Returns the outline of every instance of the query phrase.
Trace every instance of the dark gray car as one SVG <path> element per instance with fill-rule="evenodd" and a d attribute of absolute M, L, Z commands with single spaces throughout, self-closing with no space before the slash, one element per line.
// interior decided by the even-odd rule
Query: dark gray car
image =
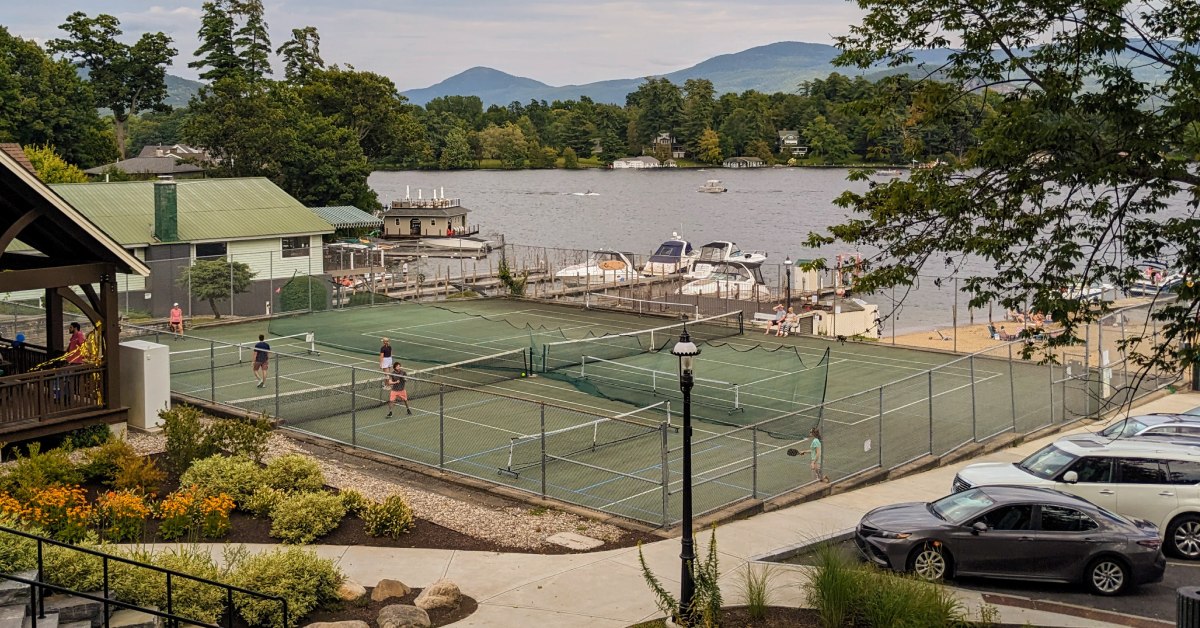
<path fill-rule="evenodd" d="M 1133 586 L 1160 581 L 1166 566 L 1157 529 L 1150 522 L 1125 518 L 1098 507 L 1081 498 L 1051 489 L 1010 486 L 986 486 L 957 493 L 929 503 L 907 503 L 882 507 L 865 514 L 856 530 L 855 542 L 866 557 L 878 565 L 900 571 L 912 571 L 921 578 L 935 580 L 951 576 L 982 576 L 1085 584 L 1094 593 L 1113 596 Z"/>

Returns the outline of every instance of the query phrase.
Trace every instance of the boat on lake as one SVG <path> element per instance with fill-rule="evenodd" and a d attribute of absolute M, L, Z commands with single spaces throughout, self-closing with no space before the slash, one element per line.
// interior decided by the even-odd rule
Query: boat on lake
<path fill-rule="evenodd" d="M 1170 268 L 1161 262 L 1152 260 L 1142 263 L 1142 276 L 1127 287 L 1126 292 L 1133 296 L 1155 296 L 1161 293 L 1172 291 L 1186 279 L 1184 273 Z"/>
<path fill-rule="evenodd" d="M 555 273 L 556 278 L 568 286 L 604 286 L 621 285 L 636 281 L 638 274 L 633 254 L 607 249 L 600 249 L 591 252 L 589 259 L 583 263 L 569 266 Z"/>
<path fill-rule="evenodd" d="M 698 257 L 691 270 L 686 274 L 689 279 L 704 279 L 713 271 L 715 265 L 726 262 L 739 262 L 752 265 L 760 265 L 766 261 L 767 255 L 760 251 L 747 252 L 740 249 L 737 244 L 729 241 L 714 241 L 700 247 Z"/>
<path fill-rule="evenodd" d="M 698 253 L 689 242 L 685 240 L 677 233 L 673 233 L 671 238 L 663 242 L 656 250 L 642 269 L 642 275 L 650 277 L 686 273 L 690 270 L 698 257 Z"/>
<path fill-rule="evenodd" d="M 892 168 L 888 169 L 876 169 L 873 175 L 882 178 L 899 178 L 903 176 L 903 172 L 899 169 Z"/>
<path fill-rule="evenodd" d="M 723 186 L 720 180 L 714 179 L 706 181 L 703 185 L 699 187 L 698 191 L 704 193 L 722 193 L 727 192 L 727 188 Z"/>
<path fill-rule="evenodd" d="M 711 296 L 743 300 L 752 300 L 770 298 L 771 294 L 762 275 L 760 265 L 737 262 L 722 262 L 715 265 L 707 277 L 691 281 L 683 285 L 677 292 L 682 295 L 692 296 L 696 295 Z"/>

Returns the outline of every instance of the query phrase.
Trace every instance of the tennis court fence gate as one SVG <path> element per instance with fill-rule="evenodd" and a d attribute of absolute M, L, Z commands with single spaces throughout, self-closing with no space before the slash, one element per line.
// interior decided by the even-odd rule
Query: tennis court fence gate
<path fill-rule="evenodd" d="M 387 399 L 380 370 L 329 363 L 311 355 L 275 353 L 272 358 L 273 389 L 246 398 L 244 380 L 249 378 L 247 352 L 225 343 L 196 338 L 195 360 L 172 360 L 172 391 L 247 411 L 281 417 L 290 428 L 356 447 L 654 525 L 672 525 L 680 521 L 681 495 L 679 421 L 667 407 L 648 409 L 637 420 L 607 416 L 468 387 L 410 377 L 409 396 L 426 408 L 423 422 L 380 421 Z M 795 436 L 810 425 L 820 426 L 825 452 L 823 473 L 834 483 L 879 469 L 892 470 L 925 456 L 938 456 L 1009 433 L 1023 434 L 1112 410 L 1179 381 L 1180 374 L 1139 369 L 1119 348 L 1128 324 L 1141 313 L 1125 309 L 1090 327 L 1086 344 L 1056 350 L 1053 365 L 1021 360 L 1021 342 L 1000 345 L 890 383 L 748 426 L 698 424 L 693 443 L 693 490 L 697 516 L 748 499 L 769 499 L 815 481 L 805 457 L 788 456 L 788 449 L 806 450 L 807 442 Z M 505 417 L 500 431 L 457 419 L 463 409 L 485 405 L 489 416 Z M 574 453 L 636 447 L 638 465 L 622 466 L 621 458 Z M 593 440 L 597 424 L 611 424 L 618 435 L 612 443 Z M 307 379 L 337 384 L 289 389 L 287 382 Z M 521 439 L 522 459 L 512 459 L 514 440 Z M 241 388 L 225 386 L 232 376 L 243 380 Z M 1151 321 L 1145 334 L 1160 334 Z M 140 331 L 145 340 L 160 332 Z M 582 425 L 575 433 L 562 429 Z"/>

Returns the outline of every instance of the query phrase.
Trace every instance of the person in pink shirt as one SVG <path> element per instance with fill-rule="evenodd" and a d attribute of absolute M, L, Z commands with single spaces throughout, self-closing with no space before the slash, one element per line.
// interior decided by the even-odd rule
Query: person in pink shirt
<path fill-rule="evenodd" d="M 184 330 L 183 325 L 183 312 L 178 303 L 175 303 L 169 312 L 169 330 L 178 336 L 183 334 Z"/>
<path fill-rule="evenodd" d="M 73 322 L 69 324 L 70 335 L 66 352 L 66 359 L 69 364 L 79 364 L 83 363 L 84 359 L 82 347 L 86 342 L 86 338 L 81 330 L 81 325 L 77 322 Z"/>

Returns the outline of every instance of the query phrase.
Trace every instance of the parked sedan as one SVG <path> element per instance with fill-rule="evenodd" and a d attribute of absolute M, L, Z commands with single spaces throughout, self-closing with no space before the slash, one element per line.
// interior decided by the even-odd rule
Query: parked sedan
<path fill-rule="evenodd" d="M 1009 486 L 988 486 L 959 492 L 930 503 L 905 503 L 878 508 L 864 515 L 856 530 L 855 541 L 862 553 L 875 564 L 898 571 L 911 571 L 923 579 L 934 580 L 952 576 L 980 576 L 1083 584 L 1098 595 L 1116 595 L 1136 585 L 1161 581 L 1166 566 L 1157 529 L 1152 523 L 1121 517 L 1076 496 L 1051 489 Z"/>
<path fill-rule="evenodd" d="M 1193 439 L 1200 439 L 1200 416 L 1185 414 L 1164 414 L 1132 416 L 1113 422 L 1098 433 L 1101 436 L 1109 438 L 1149 436 L 1174 437 L 1178 436 Z"/>

